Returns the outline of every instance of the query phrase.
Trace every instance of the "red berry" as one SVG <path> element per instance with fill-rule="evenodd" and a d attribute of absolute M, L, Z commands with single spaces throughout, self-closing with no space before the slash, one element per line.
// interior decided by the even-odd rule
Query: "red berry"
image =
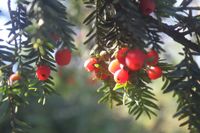
<path fill-rule="evenodd" d="M 99 62 L 99 67 L 94 70 L 94 73 L 96 78 L 101 80 L 105 80 L 109 78 L 110 75 L 109 74 L 107 70 L 108 66 L 105 62 Z"/>
<path fill-rule="evenodd" d="M 61 49 L 56 52 L 55 56 L 55 60 L 58 65 L 63 66 L 69 64 L 71 60 L 71 53 L 69 49 L 65 48 L 63 49 Z"/>
<path fill-rule="evenodd" d="M 123 69 L 119 69 L 121 70 L 117 70 L 114 75 L 114 79 L 116 83 L 118 83 L 123 84 L 127 82 L 129 78 L 129 75 L 127 71 Z"/>
<path fill-rule="evenodd" d="M 86 60 L 84 64 L 85 69 L 89 72 L 91 72 L 97 69 L 95 65 L 95 64 L 99 63 L 98 62 L 96 58 L 90 58 Z"/>
<path fill-rule="evenodd" d="M 106 72 L 100 71 L 96 70 L 98 71 L 94 71 L 95 76 L 96 78 L 101 80 L 105 80 L 109 77 L 108 74 L 104 73 Z"/>
<path fill-rule="evenodd" d="M 11 76 L 10 74 L 9 81 L 12 82 L 17 81 L 21 79 L 21 77 L 19 73 L 17 72 L 13 74 Z"/>
<path fill-rule="evenodd" d="M 162 76 L 162 71 L 160 67 L 156 66 L 151 66 L 147 71 L 148 77 L 152 80 L 156 79 Z"/>
<path fill-rule="evenodd" d="M 154 50 L 151 50 L 151 51 L 147 53 L 147 60 L 146 64 L 149 65 L 153 66 L 158 64 L 159 57 L 158 53 Z"/>
<path fill-rule="evenodd" d="M 43 81 L 48 79 L 50 75 L 51 71 L 50 67 L 45 65 L 40 65 L 42 66 L 38 66 L 36 71 L 36 75 L 39 80 Z"/>
<path fill-rule="evenodd" d="M 128 49 L 129 48 L 122 48 L 117 52 L 116 57 L 117 59 L 121 64 L 125 64 L 125 59 Z"/>
<path fill-rule="evenodd" d="M 12 82 L 19 81 L 21 78 L 21 74 L 20 76 L 19 72 L 17 72 L 15 73 L 10 75 L 8 82 L 9 85 L 12 85 L 14 83 Z"/>
<path fill-rule="evenodd" d="M 134 71 L 140 70 L 143 66 L 144 64 L 145 58 L 146 60 L 146 55 L 139 49 L 136 49 L 132 50 L 128 51 L 128 52 L 125 59 L 126 66 L 130 69 Z"/>
<path fill-rule="evenodd" d="M 156 0 L 140 0 L 140 8 L 141 10 L 144 15 L 148 15 L 154 11 L 155 11 L 156 6 L 155 1 Z"/>
<path fill-rule="evenodd" d="M 111 72 L 113 74 L 118 70 L 120 69 L 120 64 L 118 60 L 117 59 L 113 59 L 115 60 L 111 61 L 108 67 L 109 72 Z"/>

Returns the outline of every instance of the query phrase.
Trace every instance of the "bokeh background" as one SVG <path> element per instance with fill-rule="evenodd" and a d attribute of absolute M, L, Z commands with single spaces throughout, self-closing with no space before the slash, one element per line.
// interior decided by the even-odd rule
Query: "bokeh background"
<path fill-rule="evenodd" d="M 59 94 L 51 95 L 47 99 L 46 105 L 37 104 L 37 101 L 33 98 L 28 106 L 21 107 L 18 117 L 31 125 L 31 129 L 27 129 L 29 133 L 188 133 L 187 127 L 179 127 L 180 122 L 176 119 L 172 118 L 177 106 L 176 101 L 176 97 L 173 97 L 173 93 L 163 94 L 160 89 L 163 83 L 161 80 L 156 80 L 152 85 L 157 98 L 160 111 L 157 112 L 158 116 L 149 120 L 146 115 L 142 116 L 139 120 L 135 121 L 133 116 L 128 114 L 126 107 L 115 107 L 111 109 L 106 105 L 97 104 L 98 98 L 101 96 L 96 92 L 97 88 L 101 86 L 101 82 L 92 79 L 90 74 L 86 72 L 83 67 L 84 60 L 88 58 L 88 54 L 89 52 L 88 47 L 83 45 L 88 28 L 81 23 L 89 12 L 89 10 L 83 7 L 83 3 L 82 0 L 68 0 L 63 2 L 68 6 L 69 18 L 73 23 L 77 25 L 74 29 L 78 35 L 74 36 L 76 45 L 80 49 L 73 53 L 72 63 L 64 68 L 61 79 L 55 71 L 54 75 L 56 84 L 55 88 Z M 163 34 L 162 37 L 165 41 L 164 49 L 168 52 L 161 55 L 161 58 L 165 58 L 170 63 L 175 64 L 179 62 L 181 58 L 178 54 L 182 49 L 182 47 Z M 0 34 L 0 38 L 6 39 L 7 35 L 4 24 L 9 18 L 7 11 L 6 0 L 0 0 L 0 29 L 3 29 Z M 8 126 L 8 114 L 3 113 L 8 105 L 3 105 L 0 109 L 0 133 L 9 133 L 10 130 Z M 173 20 L 166 20 L 167 23 L 171 23 Z M 193 4 L 198 4 L 198 0 L 195 0 Z M 15 2 L 13 1 L 12 7 L 15 8 Z"/>

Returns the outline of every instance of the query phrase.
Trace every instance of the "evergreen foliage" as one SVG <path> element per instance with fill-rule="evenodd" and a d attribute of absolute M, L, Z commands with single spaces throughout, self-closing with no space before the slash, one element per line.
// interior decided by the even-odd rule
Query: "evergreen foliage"
<path fill-rule="evenodd" d="M 178 96 L 178 104 L 177 113 L 173 116 L 179 118 L 179 120 L 185 119 L 180 126 L 189 125 L 188 127 L 191 132 L 200 132 L 199 123 L 199 97 L 200 99 L 199 90 L 199 74 L 200 70 L 194 59 L 194 56 L 200 55 L 199 34 L 199 15 L 195 15 L 194 12 L 200 10 L 200 7 L 194 7 L 189 5 L 192 1 L 183 0 L 179 6 L 173 6 L 177 2 L 174 0 L 169 1 L 167 0 L 156 0 L 156 9 L 153 16 L 144 16 L 139 7 L 139 1 L 123 0 L 124 1 L 116 0 L 91 0 L 85 2 L 86 7 L 92 8 L 93 10 L 89 16 L 85 19 L 84 23 L 90 26 L 91 30 L 88 34 L 88 39 L 85 43 L 94 40 L 96 41 L 92 46 L 91 55 L 95 56 L 101 53 L 101 51 L 105 51 L 112 56 L 119 48 L 124 47 L 132 48 L 139 47 L 140 49 L 151 48 L 159 52 L 165 52 L 162 48 L 163 42 L 162 38 L 160 37 L 160 33 L 163 33 L 171 37 L 175 41 L 184 46 L 183 52 L 179 54 L 185 57 L 175 68 L 163 61 L 159 65 L 165 72 L 163 78 L 165 82 L 163 89 L 164 94 L 173 91 L 175 96 Z M 103 93 L 103 95 L 99 102 L 103 102 L 108 101 L 108 102 L 117 101 L 118 105 L 123 103 L 128 106 L 129 112 L 137 118 L 144 112 L 151 118 L 151 114 L 156 115 L 155 110 L 159 109 L 155 102 L 156 100 L 154 94 L 151 93 L 152 88 L 148 87 L 149 80 L 144 78 L 144 72 L 136 73 L 131 79 L 130 84 L 122 85 L 107 84 L 113 81 L 104 81 L 104 86 L 98 90 Z M 173 24 L 168 24 L 163 21 L 167 18 L 174 18 Z M 185 36 L 190 36 L 190 40 Z"/>
<path fill-rule="evenodd" d="M 53 54 L 55 51 L 57 49 L 66 47 L 72 50 L 75 49 L 72 36 L 74 33 L 72 29 L 72 24 L 68 22 L 67 17 L 66 8 L 60 1 L 50 0 L 46 1 L 42 0 L 26 1 L 18 1 L 16 10 L 11 9 L 11 5 L 10 0 L 8 0 L 8 6 L 10 17 L 10 21 L 4 24 L 12 27 L 7 29 L 10 31 L 8 36 L 10 40 L 3 42 L 7 42 L 7 45 L 1 43 L 0 46 L 1 50 L 0 51 L 1 59 L 0 66 L 2 75 L 1 84 L 1 89 L 2 95 L 1 104 L 8 104 L 8 109 L 10 113 L 10 124 L 13 132 L 21 132 L 23 131 L 21 127 L 28 126 L 25 122 L 18 120 L 16 114 L 19 107 L 25 104 L 29 104 L 29 97 L 34 97 L 38 99 L 38 103 L 45 104 L 46 100 L 46 96 L 50 94 L 55 93 L 54 86 L 53 76 L 49 76 L 48 80 L 42 81 L 38 80 L 35 73 L 37 66 L 44 64 L 50 67 L 52 71 L 57 71 Z M 13 73 L 12 70 L 14 67 L 20 75 L 21 79 L 17 82 L 9 83 L 9 76 Z M 58 39 L 52 39 L 57 36 Z"/>
<path fill-rule="evenodd" d="M 200 11 L 200 7 L 191 6 L 192 0 L 182 0 L 181 5 L 175 6 L 176 0 L 155 0 L 156 8 L 153 14 L 149 15 L 144 15 L 141 10 L 139 0 L 84 0 L 84 6 L 90 9 L 91 13 L 86 17 L 83 23 L 88 26 L 90 30 L 86 36 L 85 44 L 89 46 L 91 57 L 97 58 L 100 63 L 101 71 L 100 78 L 104 85 L 97 90 L 102 95 L 98 102 L 101 103 L 108 103 L 112 108 L 113 104 L 120 105 L 124 105 L 128 107 L 128 112 L 138 119 L 142 114 L 146 114 L 151 120 L 152 115 L 156 116 L 159 109 L 158 102 L 149 85 L 152 81 L 147 76 L 145 68 L 139 71 L 131 73 L 129 81 L 125 84 L 119 84 L 115 82 L 107 68 L 109 63 L 114 57 L 117 51 L 121 48 L 126 47 L 130 49 L 138 48 L 145 53 L 149 47 L 159 53 L 166 51 L 161 47 L 164 43 L 160 33 L 165 34 L 184 47 L 180 54 L 183 58 L 181 62 L 175 66 L 166 63 L 165 59 L 160 59 L 158 65 L 163 71 L 163 79 L 164 85 L 162 89 L 164 93 L 174 92 L 174 96 L 178 97 L 178 106 L 177 111 L 174 116 L 181 120 L 180 126 L 187 125 L 191 133 L 200 132 L 200 69 L 197 63 L 194 59 L 195 56 L 200 56 L 200 15 L 194 12 Z M 54 52 L 58 49 L 67 48 L 72 51 L 76 49 L 73 38 L 74 33 L 73 26 L 68 20 L 68 16 L 66 6 L 59 0 L 18 0 L 16 9 L 11 9 L 11 5 L 10 0 L 7 1 L 8 8 L 10 16 L 10 20 L 5 25 L 9 31 L 8 40 L 0 39 L 0 75 L 1 73 L 0 86 L 1 98 L 0 100 L 1 106 L 7 106 L 5 112 L 9 113 L 10 119 L 10 124 L 13 133 L 22 132 L 24 128 L 31 128 L 28 124 L 18 119 L 17 116 L 18 109 L 29 103 L 29 97 L 37 99 L 38 103 L 45 104 L 46 98 L 49 94 L 57 93 L 54 89 L 54 79 L 52 75 L 46 81 L 38 81 L 35 72 L 38 65 L 48 65 L 52 71 L 57 71 L 54 56 Z M 20 81 L 10 82 L 9 77 L 14 73 L 12 69 L 16 69 L 21 78 Z M 106 73 L 109 79 L 105 80 L 101 76 Z M 165 23 L 166 18 L 174 22 L 172 23 Z"/>

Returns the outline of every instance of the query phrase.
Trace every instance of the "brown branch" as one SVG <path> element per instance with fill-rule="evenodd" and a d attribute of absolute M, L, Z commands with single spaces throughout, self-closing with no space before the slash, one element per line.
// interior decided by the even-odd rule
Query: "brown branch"
<path fill-rule="evenodd" d="M 177 7 L 174 9 L 181 10 L 200 10 L 200 7 Z"/>
<path fill-rule="evenodd" d="M 175 41 L 188 48 L 194 51 L 199 52 L 200 52 L 200 45 L 197 44 L 186 38 L 185 37 L 183 34 L 177 31 L 173 28 L 174 27 L 164 23 L 161 23 L 157 20 L 152 17 L 149 17 L 149 20 L 155 24 L 156 24 L 158 29 L 169 36 Z"/>

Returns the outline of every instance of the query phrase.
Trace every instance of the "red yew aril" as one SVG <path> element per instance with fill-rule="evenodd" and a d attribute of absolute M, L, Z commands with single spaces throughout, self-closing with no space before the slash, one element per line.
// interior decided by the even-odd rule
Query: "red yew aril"
<path fill-rule="evenodd" d="M 115 60 L 111 61 L 108 67 L 109 72 L 111 72 L 113 74 L 118 70 L 120 69 L 120 64 L 118 60 L 117 59 L 113 59 Z"/>
<path fill-rule="evenodd" d="M 129 78 L 129 75 L 127 71 L 123 69 L 119 69 L 121 70 L 117 70 L 114 75 L 114 79 L 116 83 L 123 84 L 127 82 Z"/>
<path fill-rule="evenodd" d="M 121 48 L 118 52 L 117 51 L 116 58 L 121 64 L 125 64 L 125 59 L 128 49 L 129 48 Z"/>
<path fill-rule="evenodd" d="M 125 62 L 127 67 L 131 70 L 135 71 L 139 70 L 143 67 L 146 57 L 145 53 L 139 49 L 135 49 L 133 50 L 129 50 L 125 58 Z"/>
<path fill-rule="evenodd" d="M 11 82 L 17 81 L 21 79 L 21 77 L 19 73 L 17 72 L 15 73 L 10 75 L 9 80 Z"/>
<path fill-rule="evenodd" d="M 96 78 L 101 80 L 105 80 L 109 78 L 109 75 L 102 71 L 97 70 L 97 72 L 95 69 L 94 73 Z"/>
<path fill-rule="evenodd" d="M 65 48 L 63 49 L 61 49 L 56 52 L 55 56 L 55 60 L 58 65 L 63 66 L 69 64 L 71 60 L 71 51 L 69 49 Z"/>
<path fill-rule="evenodd" d="M 158 53 L 154 50 L 151 50 L 151 51 L 147 53 L 147 57 L 146 64 L 149 65 L 153 66 L 158 64 L 159 57 Z"/>
<path fill-rule="evenodd" d="M 153 80 L 160 78 L 162 75 L 162 69 L 160 67 L 156 66 L 152 66 L 147 70 L 147 74 L 150 79 Z"/>
<path fill-rule="evenodd" d="M 50 67 L 45 65 L 41 65 L 37 67 L 36 74 L 37 78 L 42 81 L 47 80 L 49 78 L 51 71 Z"/>
<path fill-rule="evenodd" d="M 104 62 L 99 62 L 98 66 L 99 67 L 94 70 L 94 74 L 97 79 L 104 80 L 108 79 L 110 76 L 110 74 L 107 69 L 108 67 L 108 65 Z"/>
<path fill-rule="evenodd" d="M 155 1 L 156 0 L 140 0 L 140 8 L 142 12 L 143 15 L 148 15 L 154 11 L 155 11 L 156 6 Z"/>
<path fill-rule="evenodd" d="M 98 64 L 98 62 L 96 58 L 90 58 L 86 60 L 84 64 L 84 68 L 89 72 L 91 72 L 97 69 L 98 68 L 94 65 Z"/>
<path fill-rule="evenodd" d="M 12 85 L 14 83 L 12 82 L 19 81 L 21 78 L 21 74 L 20 76 L 19 72 L 17 72 L 15 73 L 10 75 L 8 82 L 9 85 Z"/>

